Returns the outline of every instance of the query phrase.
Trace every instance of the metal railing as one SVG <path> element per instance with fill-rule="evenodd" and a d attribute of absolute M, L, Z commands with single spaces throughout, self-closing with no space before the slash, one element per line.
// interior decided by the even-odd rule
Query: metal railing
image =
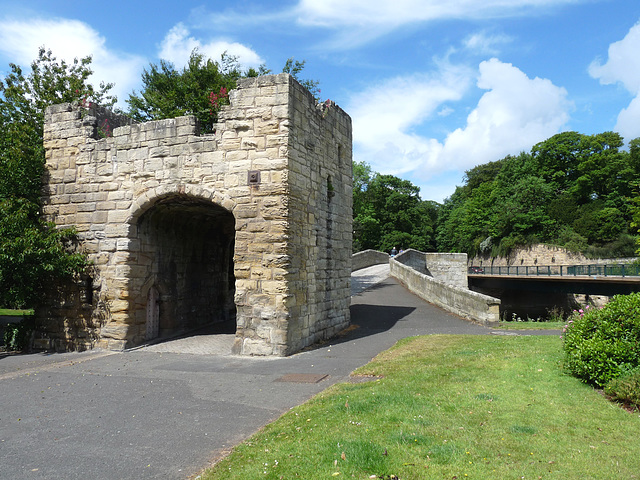
<path fill-rule="evenodd" d="M 588 265 L 552 265 L 529 266 L 499 266 L 485 267 L 471 266 L 468 270 L 468 274 L 501 275 L 538 276 L 574 276 L 635 277 L 640 276 L 640 265 L 636 264 L 614 264 L 610 265 L 602 264 L 592 264 Z"/>

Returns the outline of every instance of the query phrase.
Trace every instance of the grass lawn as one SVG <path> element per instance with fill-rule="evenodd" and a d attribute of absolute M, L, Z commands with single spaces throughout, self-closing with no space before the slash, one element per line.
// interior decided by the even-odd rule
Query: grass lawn
<path fill-rule="evenodd" d="M 358 370 L 356 374 L 383 377 L 372 382 L 335 385 L 303 405 L 295 408 L 242 444 L 212 469 L 202 473 L 201 479 L 289 479 L 368 478 L 431 479 L 640 479 L 640 414 L 628 412 L 606 400 L 601 394 L 561 371 L 561 340 L 555 336 L 453 336 L 439 335 L 406 339 Z"/>
<path fill-rule="evenodd" d="M 546 321 L 542 322 L 524 321 L 520 322 L 514 321 L 501 321 L 498 328 L 510 330 L 541 330 L 550 329 L 561 330 L 566 325 L 566 321 Z"/>
<path fill-rule="evenodd" d="M 8 309 L 4 309 L 0 308 L 0 316 L 16 316 L 33 315 L 34 311 L 32 309 L 22 310 Z"/>

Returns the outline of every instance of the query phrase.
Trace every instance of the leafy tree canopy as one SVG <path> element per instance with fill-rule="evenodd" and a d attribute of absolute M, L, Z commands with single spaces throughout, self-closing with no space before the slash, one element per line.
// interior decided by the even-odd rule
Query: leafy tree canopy
<path fill-rule="evenodd" d="M 372 172 L 371 167 L 365 163 L 353 162 L 353 184 L 354 234 L 353 245 L 354 251 L 369 249 L 389 251 L 393 248 L 413 248 L 423 251 L 432 251 L 435 245 L 434 233 L 437 216 L 437 206 L 435 202 L 421 201 L 419 194 L 419 188 L 410 182 L 391 175 L 383 175 Z"/>
<path fill-rule="evenodd" d="M 304 60 L 300 62 L 294 59 L 294 57 L 290 57 L 286 61 L 282 71 L 284 73 L 288 73 L 294 77 L 298 81 L 308 90 L 311 92 L 315 99 L 319 101 L 321 92 L 319 86 L 319 82 L 315 80 L 307 79 L 301 79 L 300 74 L 304 68 L 306 61 Z"/>
<path fill-rule="evenodd" d="M 210 132 L 217 118 L 215 106 L 212 101 L 212 95 L 218 95 L 224 102 L 224 94 L 235 87 L 237 80 L 244 75 L 236 57 L 223 54 L 220 61 L 210 60 L 194 48 L 185 67 L 179 71 L 169 62 L 161 60 L 159 65 L 151 64 L 142 74 L 143 87 L 140 94 L 131 93 L 127 101 L 130 108 L 128 114 L 136 121 L 141 122 L 176 117 L 189 114 L 196 116 L 203 131 Z M 251 70 L 245 74 L 257 76 L 258 72 Z"/>
<path fill-rule="evenodd" d="M 515 246 L 543 242 L 552 243 L 595 256 L 604 255 L 631 255 L 635 230 L 631 229 L 632 211 L 632 185 L 640 180 L 640 139 L 631 140 L 629 152 L 621 149 L 624 144 L 622 137 L 614 132 L 586 135 L 575 132 L 563 132 L 535 145 L 530 152 L 475 167 L 466 172 L 465 182 L 441 207 L 436 237 L 439 250 L 445 251 L 462 251 L 470 254 L 487 253 L 494 255 L 506 255 Z"/>
<path fill-rule="evenodd" d="M 228 103 L 227 93 L 236 86 L 238 79 L 245 77 L 254 77 L 271 73 L 264 65 L 256 69 L 250 68 L 244 72 L 237 57 L 223 53 L 219 62 L 206 57 L 195 48 L 191 54 L 186 66 L 179 70 L 170 62 L 161 60 L 159 65 L 151 64 L 142 74 L 143 87 L 139 93 L 133 92 L 127 100 L 129 107 L 129 114 L 134 120 L 139 122 L 169 118 L 185 115 L 195 115 L 203 132 L 211 132 L 217 119 L 217 113 L 221 105 Z M 299 75 L 306 64 L 289 57 L 282 72 L 291 74 L 315 95 L 319 93 L 317 80 L 299 80 Z"/>
<path fill-rule="evenodd" d="M 51 52 L 43 47 L 39 51 L 38 57 L 31 65 L 31 71 L 26 75 L 20 66 L 10 63 L 10 73 L 0 81 L 0 305 L 8 307 L 35 306 L 45 284 L 55 279 L 80 271 L 85 262 L 82 255 L 69 253 L 66 247 L 73 235 L 71 230 L 56 230 L 53 225 L 42 222 L 40 215 L 40 204 L 41 183 L 44 172 L 43 126 L 45 108 L 52 104 L 63 102 L 82 101 L 112 106 L 117 100 L 108 94 L 112 84 L 101 84 L 98 89 L 89 84 L 91 58 L 76 59 L 70 64 L 56 59 Z"/>

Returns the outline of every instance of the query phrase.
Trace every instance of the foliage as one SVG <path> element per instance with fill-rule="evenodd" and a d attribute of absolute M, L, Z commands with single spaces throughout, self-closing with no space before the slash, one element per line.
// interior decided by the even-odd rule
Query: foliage
<path fill-rule="evenodd" d="M 10 323 L 6 325 L 3 334 L 3 338 L 4 348 L 8 351 L 26 351 L 29 346 L 31 335 L 33 331 L 33 324 L 32 319 L 24 319 L 17 323 Z"/>
<path fill-rule="evenodd" d="M 630 141 L 630 152 L 620 150 L 624 142 L 618 133 L 609 132 L 593 135 L 585 135 L 574 132 L 564 132 L 534 146 L 531 151 L 476 167 L 466 172 L 465 182 L 441 207 L 436 236 L 438 249 L 442 251 L 461 251 L 469 254 L 488 253 L 488 244 L 493 256 L 506 256 L 513 247 L 542 242 L 556 244 L 575 251 L 624 256 L 629 255 L 628 238 L 632 232 L 632 185 L 640 180 L 640 139 Z"/>
<path fill-rule="evenodd" d="M 186 115 L 193 115 L 198 119 L 202 132 L 209 133 L 213 131 L 220 107 L 229 103 L 228 92 L 236 87 L 237 81 L 244 77 L 255 77 L 271 73 L 263 64 L 257 70 L 252 68 L 243 71 L 237 56 L 223 53 L 219 61 L 214 61 L 195 49 L 191 53 L 186 66 L 179 70 L 171 63 L 162 59 L 159 64 L 150 64 L 149 68 L 144 70 L 142 77 L 143 88 L 139 93 L 133 92 L 127 100 L 129 107 L 129 115 L 136 121 L 140 122 L 170 118 Z M 290 58 L 286 63 L 283 72 L 289 73 L 297 79 L 316 96 L 319 92 L 317 81 L 299 79 L 299 75 L 305 66 L 305 61 L 300 62 Z"/>
<path fill-rule="evenodd" d="M 587 258 L 614 258 L 633 257 L 635 254 L 635 248 L 637 237 L 624 233 L 618 236 L 615 240 L 599 245 L 590 245 L 583 249 L 582 251 Z"/>
<path fill-rule="evenodd" d="M 11 72 L 0 81 L 0 198 L 24 198 L 37 204 L 40 198 L 41 178 L 44 171 L 44 155 L 42 131 L 44 122 L 44 111 L 47 106 L 58 103 L 82 100 L 110 106 L 114 104 L 116 99 L 108 94 L 113 84 L 101 84 L 97 90 L 87 81 L 92 72 L 90 68 L 91 57 L 75 59 L 71 65 L 62 60 L 58 62 L 50 51 L 40 47 L 38 58 L 31 65 L 31 73 L 26 77 L 20 65 L 10 64 Z"/>
<path fill-rule="evenodd" d="M 83 254 L 71 252 L 71 247 L 76 235 L 72 229 L 59 230 L 52 224 L 45 224 L 39 218 L 36 204 L 25 199 L 0 199 L 0 275 L 0 305 L 16 308 L 36 305 L 46 285 L 61 277 L 69 277 L 86 266 L 86 260 Z"/>
<path fill-rule="evenodd" d="M 626 371 L 640 366 L 640 293 L 617 296 L 601 309 L 589 308 L 575 312 L 569 319 L 564 332 L 565 367 L 570 373 L 588 383 L 603 386 Z"/>
<path fill-rule="evenodd" d="M 51 52 L 41 47 L 38 57 L 31 65 L 31 71 L 27 76 L 19 65 L 10 64 L 11 72 L 0 81 L 0 305 L 14 307 L 33 306 L 38 299 L 43 286 L 54 278 L 68 275 L 81 269 L 84 263 L 80 255 L 67 252 L 64 247 L 71 235 L 69 231 L 59 231 L 41 221 L 39 204 L 42 177 L 44 173 L 43 125 L 45 108 L 51 104 L 76 101 L 99 103 L 109 107 L 115 103 L 115 98 L 108 94 L 112 84 L 101 84 L 97 89 L 87 82 L 92 72 L 90 68 L 91 57 L 76 59 L 70 64 L 56 59 Z"/>
<path fill-rule="evenodd" d="M 640 182 L 633 183 L 633 186 L 635 195 L 631 200 L 632 203 L 630 207 L 630 211 L 632 216 L 632 220 L 630 225 L 634 232 L 640 232 Z M 635 143 L 638 157 L 640 157 L 640 138 L 634 140 L 631 144 L 631 152 L 635 151 L 634 150 L 634 141 Z M 636 255 L 640 257 L 640 236 L 638 236 L 636 240 Z"/>
<path fill-rule="evenodd" d="M 636 406 L 636 408 L 640 408 L 640 367 L 624 373 L 623 373 L 618 377 L 611 380 L 605 385 L 604 389 L 605 393 L 614 399 L 627 404 L 631 404 Z"/>
<path fill-rule="evenodd" d="M 282 71 L 284 73 L 288 73 L 294 77 L 298 82 L 308 90 L 309 90 L 317 101 L 320 101 L 320 95 L 319 82 L 315 80 L 307 79 L 301 79 L 299 75 L 304 68 L 306 61 L 304 60 L 300 62 L 296 60 L 292 57 L 289 57 L 286 61 Z"/>
<path fill-rule="evenodd" d="M 431 251 L 435 248 L 434 233 L 437 218 L 437 203 L 420 200 L 419 189 L 410 182 L 391 175 L 384 175 L 373 173 L 370 166 L 364 163 L 353 162 L 353 205 L 354 227 L 353 250 L 357 251 L 373 249 L 389 252 L 392 248 L 412 248 L 423 251 Z"/>
<path fill-rule="evenodd" d="M 133 92 L 128 99 L 129 115 L 138 122 L 176 117 L 186 115 L 195 115 L 203 132 L 211 132 L 217 119 L 217 110 L 224 101 L 224 95 L 218 96 L 236 87 L 237 80 L 243 76 L 237 57 L 223 54 L 220 61 L 213 61 L 194 49 L 191 54 L 186 66 L 179 71 L 169 62 L 161 60 L 159 65 L 151 64 L 142 74 L 143 87 L 140 93 Z"/>

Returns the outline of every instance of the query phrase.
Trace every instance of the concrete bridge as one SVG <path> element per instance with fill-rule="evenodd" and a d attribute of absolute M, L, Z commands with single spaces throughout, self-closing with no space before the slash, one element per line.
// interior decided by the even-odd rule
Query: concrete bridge
<path fill-rule="evenodd" d="M 480 289 L 489 288 L 512 289 L 542 292 L 613 296 L 619 294 L 629 294 L 640 290 L 640 277 L 627 276 L 577 275 L 554 276 L 502 274 L 470 273 L 468 277 L 469 286 Z"/>
<path fill-rule="evenodd" d="M 352 260 L 353 270 L 381 263 L 389 263 L 391 275 L 410 291 L 421 298 L 429 302 L 457 315 L 487 326 L 497 326 L 500 318 L 500 299 L 470 290 L 467 281 L 467 255 L 462 253 L 426 253 L 410 249 L 392 258 L 384 253 L 370 250 L 354 254 Z"/>
<path fill-rule="evenodd" d="M 469 268 L 468 281 L 469 289 L 500 298 L 502 302 L 501 315 L 524 312 L 531 317 L 546 315 L 550 309 L 569 311 L 578 306 L 574 295 L 585 295 L 585 301 L 589 301 L 592 296 L 603 296 L 610 297 L 620 294 L 628 294 L 640 291 L 640 279 L 638 275 L 640 268 L 636 265 L 617 264 L 613 265 L 547 265 L 507 267 Z"/>

